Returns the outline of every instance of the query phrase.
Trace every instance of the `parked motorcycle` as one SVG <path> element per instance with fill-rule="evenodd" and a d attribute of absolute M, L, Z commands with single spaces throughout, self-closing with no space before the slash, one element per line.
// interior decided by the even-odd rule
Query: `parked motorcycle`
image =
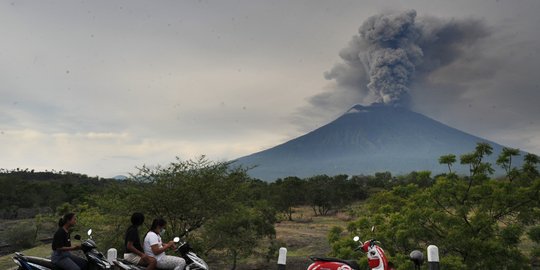
<path fill-rule="evenodd" d="M 175 237 L 173 240 L 177 245 L 176 252 L 179 253 L 182 258 L 186 261 L 186 265 L 185 270 L 208 270 L 209 268 L 206 262 L 195 253 L 193 251 L 189 243 L 185 242 L 181 242 L 179 237 Z M 142 270 L 146 268 L 144 267 L 138 266 L 121 259 L 114 262 L 116 266 L 123 270 Z"/>
<path fill-rule="evenodd" d="M 105 257 L 101 252 L 97 251 L 96 243 L 92 239 L 92 231 L 91 228 L 88 232 L 88 236 L 89 238 L 81 243 L 81 249 L 85 255 L 88 262 L 88 270 L 97 270 L 112 269 L 112 265 L 107 261 Z M 19 266 L 18 270 L 55 270 L 60 269 L 52 263 L 50 259 L 31 256 L 27 256 L 21 253 L 16 253 L 12 260 Z M 81 240 L 81 236 L 77 234 L 74 238 L 77 240 Z"/>
<path fill-rule="evenodd" d="M 369 268 L 373 270 L 390 270 L 388 265 L 388 261 L 382 248 L 378 246 L 379 242 L 374 239 L 366 241 L 363 243 L 361 242 L 359 237 L 357 235 L 352 239 L 360 244 L 354 251 L 360 250 L 364 251 L 367 255 L 368 260 Z M 333 270 L 359 270 L 360 267 L 356 261 L 352 260 L 344 260 L 336 258 L 313 257 L 313 256 L 309 258 L 314 262 L 308 267 L 308 270 L 320 270 L 324 269 Z M 372 232 L 374 229 L 372 227 Z"/>

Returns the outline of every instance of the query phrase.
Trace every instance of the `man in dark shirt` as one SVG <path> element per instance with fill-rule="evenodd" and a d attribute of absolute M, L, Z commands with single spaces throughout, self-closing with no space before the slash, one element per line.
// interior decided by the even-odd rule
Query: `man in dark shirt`
<path fill-rule="evenodd" d="M 138 227 L 143 224 L 144 220 L 144 215 L 141 213 L 134 213 L 131 218 L 132 225 L 127 229 L 125 237 L 125 246 L 124 259 L 134 264 L 145 266 L 151 270 L 156 268 L 156 260 L 151 257 L 146 255 L 143 251 L 138 231 Z"/>

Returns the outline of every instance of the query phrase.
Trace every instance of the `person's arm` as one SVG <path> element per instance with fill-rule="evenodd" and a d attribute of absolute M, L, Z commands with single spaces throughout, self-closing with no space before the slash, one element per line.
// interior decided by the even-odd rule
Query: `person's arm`
<path fill-rule="evenodd" d="M 175 244 L 173 243 L 175 242 L 171 241 L 164 245 L 160 248 L 158 244 L 151 245 L 152 251 L 155 255 L 158 255 L 164 252 Z"/>
<path fill-rule="evenodd" d="M 134 247 L 133 242 L 134 241 L 128 241 L 127 244 L 127 249 L 133 253 L 134 253 L 141 257 L 142 258 L 143 258 L 147 255 L 136 248 Z"/>

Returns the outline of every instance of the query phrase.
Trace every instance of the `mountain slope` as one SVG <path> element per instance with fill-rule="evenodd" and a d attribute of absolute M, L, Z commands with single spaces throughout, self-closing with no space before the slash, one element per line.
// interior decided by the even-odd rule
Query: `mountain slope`
<path fill-rule="evenodd" d="M 383 171 L 389 171 L 395 174 L 407 173 L 416 170 L 429 170 L 436 173 L 445 171 L 445 166 L 438 164 L 438 158 L 442 155 L 451 153 L 458 156 L 473 151 L 478 142 L 486 142 L 494 147 L 494 156 L 501 151 L 503 146 L 469 134 L 448 126 L 422 115 L 403 108 L 378 105 L 366 106 L 356 105 L 336 120 L 309 133 L 272 148 L 237 159 L 236 164 L 247 166 L 257 166 L 249 171 L 251 176 L 266 180 L 274 180 L 281 177 L 292 176 L 306 177 L 319 174 L 347 174 L 351 175 L 368 174 Z M 465 168 L 459 164 L 455 167 L 462 167 L 461 172 L 465 173 Z M 492 162 L 496 157 L 489 157 Z"/>

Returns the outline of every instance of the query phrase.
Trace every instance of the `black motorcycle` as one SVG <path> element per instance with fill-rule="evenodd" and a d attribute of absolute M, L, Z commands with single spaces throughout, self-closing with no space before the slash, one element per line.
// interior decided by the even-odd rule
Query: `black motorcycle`
<path fill-rule="evenodd" d="M 81 249 L 85 255 L 88 262 L 88 270 L 97 270 L 112 269 L 113 267 L 107 260 L 103 254 L 97 250 L 97 246 L 91 236 L 93 230 L 89 229 L 88 234 L 89 238 L 81 243 Z M 42 258 L 41 257 L 27 256 L 21 253 L 16 253 L 12 260 L 19 266 L 18 270 L 62 270 L 53 264 L 50 259 Z M 81 241 L 81 236 L 77 234 L 74 238 Z"/>

